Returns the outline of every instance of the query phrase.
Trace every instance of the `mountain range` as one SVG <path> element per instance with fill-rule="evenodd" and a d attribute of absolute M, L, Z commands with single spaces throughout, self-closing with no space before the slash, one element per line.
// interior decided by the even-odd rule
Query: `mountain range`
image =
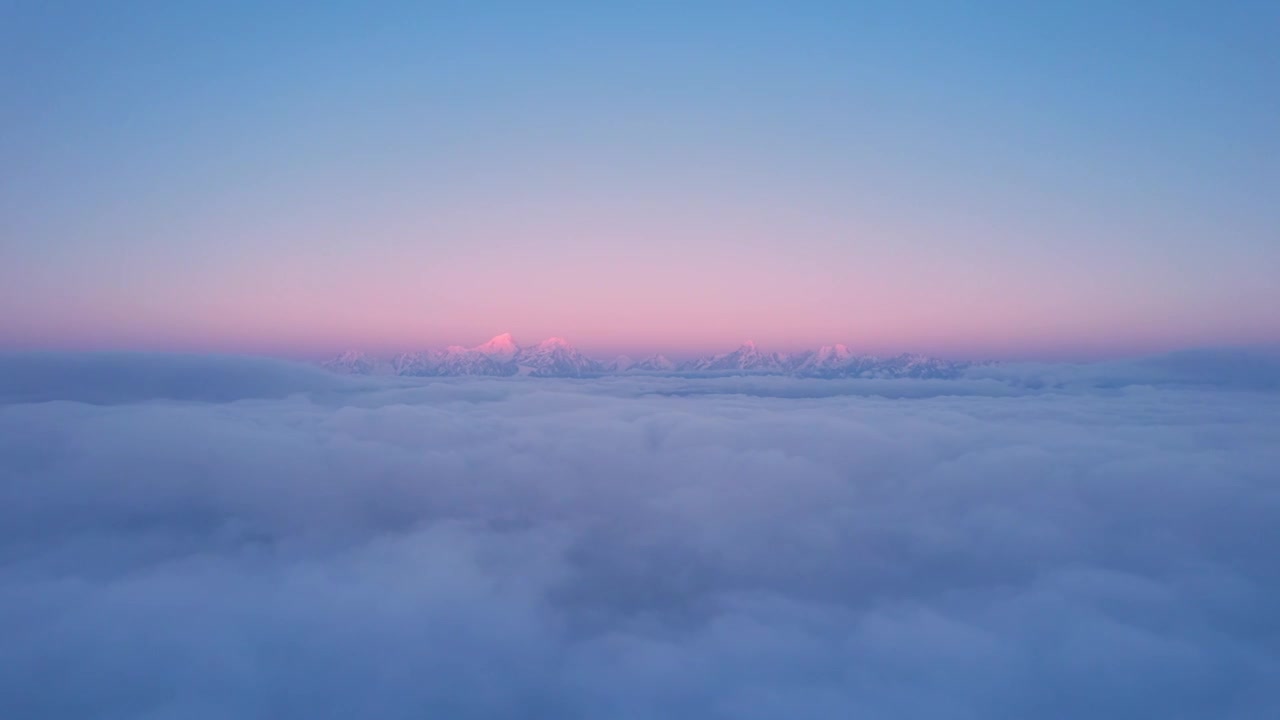
<path fill-rule="evenodd" d="M 858 354 L 841 344 L 825 346 L 816 350 L 790 354 L 762 351 L 750 340 L 733 351 L 676 363 L 661 355 L 653 355 L 636 361 L 624 356 L 607 363 L 587 357 L 562 338 L 554 337 L 528 347 L 518 345 L 508 332 L 475 347 L 450 346 L 444 349 L 405 353 L 388 357 L 375 357 L 359 351 L 348 352 L 321 364 L 332 371 L 349 374 L 439 377 L 472 376 L 586 377 L 621 374 L 707 375 L 768 374 L 823 378 L 855 377 L 872 378 L 954 378 L 969 364 L 914 354 L 905 354 L 884 358 Z"/>

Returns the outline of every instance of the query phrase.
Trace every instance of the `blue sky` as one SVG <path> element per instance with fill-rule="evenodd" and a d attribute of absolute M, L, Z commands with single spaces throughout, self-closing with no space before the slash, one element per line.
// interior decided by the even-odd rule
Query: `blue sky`
<path fill-rule="evenodd" d="M 1279 8 L 1273 3 L 395 3 L 387 4 L 159 3 L 6 3 L 0 11 L 0 163 L 1 286 L 0 344 L 10 347 L 217 349 L 295 354 L 360 344 L 386 346 L 476 341 L 508 329 L 522 336 L 565 335 L 590 348 L 693 350 L 752 338 L 778 348 L 838 340 L 871 350 L 920 349 L 960 354 L 1103 355 L 1181 347 L 1278 342 L 1280 186 Z"/>

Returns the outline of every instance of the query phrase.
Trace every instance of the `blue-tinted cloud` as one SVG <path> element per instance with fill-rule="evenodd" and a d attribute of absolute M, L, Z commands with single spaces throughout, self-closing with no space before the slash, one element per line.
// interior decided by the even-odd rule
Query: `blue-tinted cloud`
<path fill-rule="evenodd" d="M 1083 381 L 1081 367 L 1036 368 L 1037 384 L 997 374 L 945 382 L 811 381 L 777 378 L 544 380 L 352 381 L 293 366 L 230 360 L 113 357 L 51 360 L 23 394 L 9 378 L 0 412 L 0 714 L 6 717 L 218 718 L 229 717 L 1011 718 L 1142 717 L 1267 718 L 1280 701 L 1280 629 L 1272 609 L 1280 578 L 1271 550 L 1280 542 L 1280 401 L 1257 384 L 1170 381 L 1154 369 L 1125 383 Z M 170 379 L 155 386 L 129 383 L 150 373 Z"/>

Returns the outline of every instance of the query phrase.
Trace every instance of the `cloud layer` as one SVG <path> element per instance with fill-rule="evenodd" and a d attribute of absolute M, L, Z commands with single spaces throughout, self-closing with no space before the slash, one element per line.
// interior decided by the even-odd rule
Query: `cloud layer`
<path fill-rule="evenodd" d="M 996 367 L 948 381 L 827 381 L 780 378 L 610 378 L 591 381 L 349 379 L 288 364 L 221 358 L 15 356 L 0 359 L 0 697 L 0 716 L 136 718 L 494 717 L 735 718 L 848 717 L 939 718 L 1271 718 L 1280 706 L 1280 562 L 1280 395 L 1272 360 L 1231 356 L 1161 359 L 1108 367 Z"/>

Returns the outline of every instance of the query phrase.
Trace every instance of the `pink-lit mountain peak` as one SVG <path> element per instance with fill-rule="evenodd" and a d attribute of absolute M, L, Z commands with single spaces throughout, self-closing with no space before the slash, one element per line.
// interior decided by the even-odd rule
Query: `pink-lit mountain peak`
<path fill-rule="evenodd" d="M 507 332 L 473 348 L 450 347 L 444 351 L 434 350 L 406 353 L 391 359 L 372 358 L 358 353 L 350 353 L 323 364 L 338 371 L 361 374 L 388 374 L 430 376 L 490 376 L 585 377 L 608 373 L 629 373 L 790 374 L 810 378 L 837 377 L 884 378 L 925 377 L 956 377 L 965 369 L 966 364 L 907 354 L 881 360 L 871 356 L 858 355 L 842 344 L 824 346 L 814 351 L 791 354 L 761 351 L 753 341 L 746 341 L 733 351 L 694 359 L 677 364 L 661 355 L 653 355 L 637 362 L 624 357 L 607 364 L 586 356 L 561 337 L 551 337 L 533 346 L 520 347 Z"/>
<path fill-rule="evenodd" d="M 474 348 L 475 351 L 486 355 L 508 357 L 512 357 L 519 353 L 520 348 L 516 343 L 510 333 L 503 333 L 494 337 L 488 341 Z"/>
<path fill-rule="evenodd" d="M 846 360 L 851 358 L 855 355 L 845 344 L 836 344 L 823 346 L 815 352 L 815 357 L 821 361 L 831 361 Z"/>
<path fill-rule="evenodd" d="M 774 370 L 781 367 L 784 358 L 776 353 L 762 353 L 753 341 L 749 340 L 742 344 L 734 351 L 694 361 L 690 367 L 699 370 L 724 370 L 747 369 Z"/>
<path fill-rule="evenodd" d="M 564 337 L 550 337 L 532 346 L 523 347 L 516 342 L 510 333 L 504 333 L 493 337 L 489 341 L 470 349 L 475 352 L 494 357 L 513 358 L 523 353 L 559 351 L 572 351 L 573 347 Z"/>

